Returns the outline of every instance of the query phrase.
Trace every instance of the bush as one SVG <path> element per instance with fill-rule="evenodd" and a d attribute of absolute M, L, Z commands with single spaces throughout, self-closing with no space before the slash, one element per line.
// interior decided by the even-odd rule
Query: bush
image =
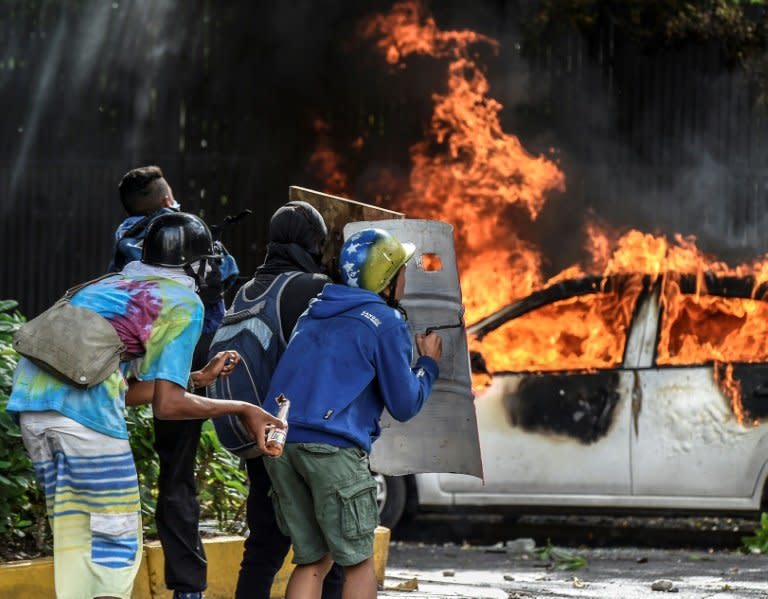
<path fill-rule="evenodd" d="M 247 491 L 247 478 L 245 472 L 239 468 L 239 460 L 221 447 L 211 421 L 204 423 L 197 455 L 197 473 L 198 493 L 201 506 L 201 519 L 215 519 L 220 530 L 228 532 L 243 532 L 243 513 Z M 127 417 L 130 439 L 138 474 L 142 507 L 142 517 L 145 534 L 152 536 L 156 534 L 155 514 L 159 469 L 159 460 L 153 448 L 153 416 L 149 406 L 128 409 Z"/>
<path fill-rule="evenodd" d="M 204 424 L 197 456 L 198 491 L 200 499 L 202 516 L 206 518 L 215 518 L 220 530 L 233 533 L 244 533 L 244 518 L 245 500 L 248 491 L 246 474 L 239 466 L 239 459 L 225 450 L 220 443 L 211 422 L 209 420 Z"/>
<path fill-rule="evenodd" d="M 151 408 L 147 405 L 126 409 L 126 417 L 130 438 L 130 442 L 134 456 L 138 477 L 142 511 L 142 521 L 145 534 L 150 535 L 156 534 L 156 527 L 154 517 L 156 506 L 157 491 L 159 470 L 159 459 L 153 447 L 153 417 Z"/>
<path fill-rule="evenodd" d="M 761 515 L 760 526 L 755 530 L 753 535 L 742 537 L 742 549 L 746 552 L 751 553 L 764 554 L 768 553 L 768 513 L 763 512 Z"/>
<path fill-rule="evenodd" d="M 8 560 L 27 557 L 35 553 L 50 553 L 51 539 L 46 517 L 44 496 L 36 481 L 31 461 L 23 445 L 19 428 L 15 421 L 5 410 L 11 389 L 13 373 L 19 357 L 12 347 L 13 334 L 26 319 L 17 310 L 17 301 L 0 300 L 0 559 Z M 198 486 L 201 505 L 201 518 L 215 519 L 221 529 L 230 532 L 242 532 L 242 514 L 247 493 L 247 479 L 237 459 L 221 447 L 211 422 L 205 422 L 197 457 Z M 153 447 L 153 418 L 150 406 L 127 409 L 126 417 L 139 480 L 145 534 L 154 535 L 156 531 L 154 516 L 156 504 L 159 461 Z"/>
<path fill-rule="evenodd" d="M 14 419 L 5 411 L 12 384 L 12 376 L 18 360 L 18 355 L 12 348 L 13 334 L 25 320 L 17 309 L 17 302 L 3 299 L 0 303 L 0 473 L 0 548 L 0 558 L 23 557 L 33 551 L 46 551 L 50 546 L 50 537 L 46 527 L 44 497 L 36 482 L 31 461 L 23 445 L 19 428 Z"/>

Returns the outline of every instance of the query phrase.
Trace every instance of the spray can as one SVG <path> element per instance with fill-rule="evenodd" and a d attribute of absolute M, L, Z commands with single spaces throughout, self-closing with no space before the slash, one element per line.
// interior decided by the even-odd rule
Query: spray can
<path fill-rule="evenodd" d="M 281 392 L 276 399 L 278 406 L 278 412 L 276 416 L 279 419 L 286 425 L 286 429 L 281 429 L 275 428 L 271 429 L 267 435 L 266 442 L 266 446 L 268 450 L 275 451 L 269 454 L 273 457 L 279 457 L 282 453 L 283 448 L 286 440 L 287 434 L 288 414 L 290 406 L 290 401 Z"/>

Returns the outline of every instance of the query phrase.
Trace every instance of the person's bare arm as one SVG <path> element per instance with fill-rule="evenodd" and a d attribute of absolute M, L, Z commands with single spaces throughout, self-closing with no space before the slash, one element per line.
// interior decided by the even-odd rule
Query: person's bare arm
<path fill-rule="evenodd" d="M 201 369 L 190 373 L 190 382 L 192 387 L 196 389 L 206 387 L 212 383 L 219 377 L 224 377 L 229 376 L 241 359 L 237 351 L 231 350 L 219 352 Z"/>
<path fill-rule="evenodd" d="M 286 428 L 284 423 L 261 408 L 246 402 L 229 400 L 212 399 L 186 392 L 183 388 L 175 383 L 158 378 L 154 383 L 154 391 L 152 399 L 153 410 L 156 417 L 160 419 L 203 419 L 230 414 L 236 414 L 258 445 L 261 450 L 268 454 L 272 453 L 265 446 L 266 434 L 271 427 Z"/>
<path fill-rule="evenodd" d="M 216 378 L 229 376 L 241 359 L 238 353 L 232 349 L 218 353 L 201 369 L 190 373 L 190 383 L 193 388 L 204 388 L 211 384 Z M 137 406 L 152 403 L 154 392 L 154 381 L 141 381 L 132 378 L 128 380 L 129 387 L 125 400 L 127 406 Z"/>
<path fill-rule="evenodd" d="M 128 389 L 125 398 L 125 404 L 132 407 L 151 403 L 154 395 L 154 381 L 140 381 L 136 379 L 128 379 Z"/>

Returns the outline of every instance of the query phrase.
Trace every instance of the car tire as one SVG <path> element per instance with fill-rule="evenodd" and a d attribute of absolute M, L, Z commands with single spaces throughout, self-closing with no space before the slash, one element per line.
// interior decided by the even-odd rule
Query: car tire
<path fill-rule="evenodd" d="M 389 476 L 374 473 L 374 478 L 377 484 L 377 500 L 379 511 L 379 521 L 382 526 L 392 529 L 396 526 L 403 516 L 405 511 L 408 497 L 407 488 L 405 477 Z"/>

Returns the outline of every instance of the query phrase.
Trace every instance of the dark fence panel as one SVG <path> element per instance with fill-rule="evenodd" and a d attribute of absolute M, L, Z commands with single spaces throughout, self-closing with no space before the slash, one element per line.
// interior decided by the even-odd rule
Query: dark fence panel
<path fill-rule="evenodd" d="M 322 175 L 308 170 L 309 158 L 320 136 L 313 123 L 325 120 L 329 147 L 338 152 L 354 199 L 374 202 L 380 195 L 370 190 L 373 168 L 383 166 L 393 175 L 393 193 L 407 185 L 410 146 L 422 138 L 432 110 L 431 94 L 445 89 L 444 69 L 432 59 L 413 57 L 405 70 L 388 68 L 370 44 L 357 39 L 356 27 L 362 17 L 391 7 L 389 1 L 312 3 L 269 1 L 220 3 L 209 0 L 139 0 L 115 3 L 92 0 L 10 0 L 0 5 L 0 216 L 0 297 L 17 298 L 30 316 L 48 306 L 68 285 L 100 274 L 108 262 L 113 230 L 122 217 L 115 187 L 125 170 L 141 164 L 160 163 L 185 210 L 200 212 L 212 224 L 247 207 L 255 213 L 224 239 L 247 276 L 261 260 L 269 214 L 286 199 L 289 184 L 323 187 Z M 648 49 L 604 22 L 589 36 L 574 33 L 551 40 L 524 54 L 520 15 L 529 13 L 531 2 L 432 2 L 431 6 L 439 26 L 476 29 L 502 41 L 499 55 L 486 52 L 491 95 L 503 103 L 504 130 L 519 134 L 525 146 L 538 155 L 556 147 L 567 179 L 567 193 L 550 200 L 531 231 L 545 249 L 552 270 L 570 263 L 575 252 L 566 239 L 590 210 L 614 227 L 697 235 L 703 248 L 729 260 L 745 260 L 768 250 L 768 130 L 765 109 L 756 105 L 753 84 L 715 43 Z M 349 150 L 358 136 L 366 138 L 362 150 Z"/>

